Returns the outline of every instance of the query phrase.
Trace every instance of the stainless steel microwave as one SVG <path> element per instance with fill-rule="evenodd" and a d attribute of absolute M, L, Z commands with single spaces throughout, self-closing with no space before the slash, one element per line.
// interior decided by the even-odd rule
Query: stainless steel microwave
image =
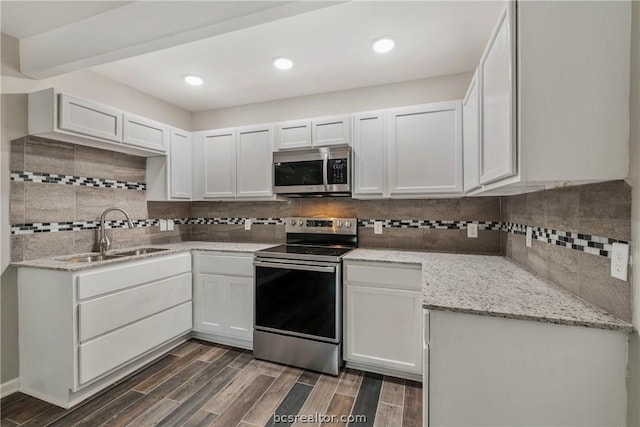
<path fill-rule="evenodd" d="M 311 149 L 304 149 L 276 152 L 273 156 L 273 173 L 274 193 L 292 197 L 329 196 L 351 196 L 351 148 L 347 146 L 327 147 Z"/>

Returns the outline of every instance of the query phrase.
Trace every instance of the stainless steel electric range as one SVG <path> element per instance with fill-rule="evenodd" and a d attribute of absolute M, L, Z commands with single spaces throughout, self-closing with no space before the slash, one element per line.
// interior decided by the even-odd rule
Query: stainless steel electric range
<path fill-rule="evenodd" d="M 253 353 L 256 358 L 292 365 L 326 373 L 337 375 L 342 364 L 342 257 L 357 246 L 357 218 L 286 218 L 286 244 L 256 252 L 254 260 L 255 276 L 255 304 Z"/>

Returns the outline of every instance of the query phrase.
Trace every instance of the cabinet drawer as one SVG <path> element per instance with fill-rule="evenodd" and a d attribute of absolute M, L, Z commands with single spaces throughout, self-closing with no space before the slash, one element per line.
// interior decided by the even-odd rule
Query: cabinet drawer
<path fill-rule="evenodd" d="M 180 253 L 175 255 L 152 258 L 136 262 L 122 264 L 77 275 L 77 299 L 83 299 L 119 290 L 140 284 L 152 282 L 191 271 L 190 253 Z"/>
<path fill-rule="evenodd" d="M 253 277 L 253 256 L 237 256 L 231 255 L 209 254 L 200 252 L 194 254 L 194 272 L 201 273 L 224 275 L 229 275 L 248 276 Z"/>
<path fill-rule="evenodd" d="M 112 332 L 87 343 L 80 345 L 78 350 L 79 366 L 79 383 L 83 384 L 118 367 L 123 364 L 164 343 L 189 331 L 192 327 L 192 302 L 188 302 Z"/>
<path fill-rule="evenodd" d="M 381 285 L 388 288 L 412 290 L 421 290 L 422 286 L 421 270 L 418 266 L 414 267 L 384 267 L 368 264 L 346 264 L 345 269 L 345 275 L 346 281 L 364 283 L 370 285 Z"/>
<path fill-rule="evenodd" d="M 79 341 L 83 342 L 94 337 L 170 308 L 184 302 L 191 300 L 192 296 L 192 276 L 189 272 L 184 274 L 142 286 L 126 290 L 81 303 L 78 308 L 79 324 Z"/>

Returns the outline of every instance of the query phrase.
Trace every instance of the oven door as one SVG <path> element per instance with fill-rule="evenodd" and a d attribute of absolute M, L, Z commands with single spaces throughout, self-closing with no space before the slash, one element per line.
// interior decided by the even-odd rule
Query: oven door
<path fill-rule="evenodd" d="M 326 166 L 324 158 L 315 160 L 305 160 L 274 162 L 273 170 L 274 174 L 274 193 L 292 193 L 321 192 L 325 192 L 325 174 Z"/>
<path fill-rule="evenodd" d="M 254 263 L 255 269 L 255 329 L 339 344 L 341 340 L 341 297 L 342 293 L 340 264 L 316 262 L 302 262 L 289 260 L 284 262 L 255 259 Z"/>

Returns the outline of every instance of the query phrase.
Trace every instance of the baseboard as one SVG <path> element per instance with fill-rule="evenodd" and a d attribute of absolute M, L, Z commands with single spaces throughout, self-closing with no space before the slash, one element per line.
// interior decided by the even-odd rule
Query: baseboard
<path fill-rule="evenodd" d="M 19 389 L 20 383 L 20 379 L 19 377 L 1 384 L 0 385 L 0 398 L 3 398 L 18 391 Z"/>

